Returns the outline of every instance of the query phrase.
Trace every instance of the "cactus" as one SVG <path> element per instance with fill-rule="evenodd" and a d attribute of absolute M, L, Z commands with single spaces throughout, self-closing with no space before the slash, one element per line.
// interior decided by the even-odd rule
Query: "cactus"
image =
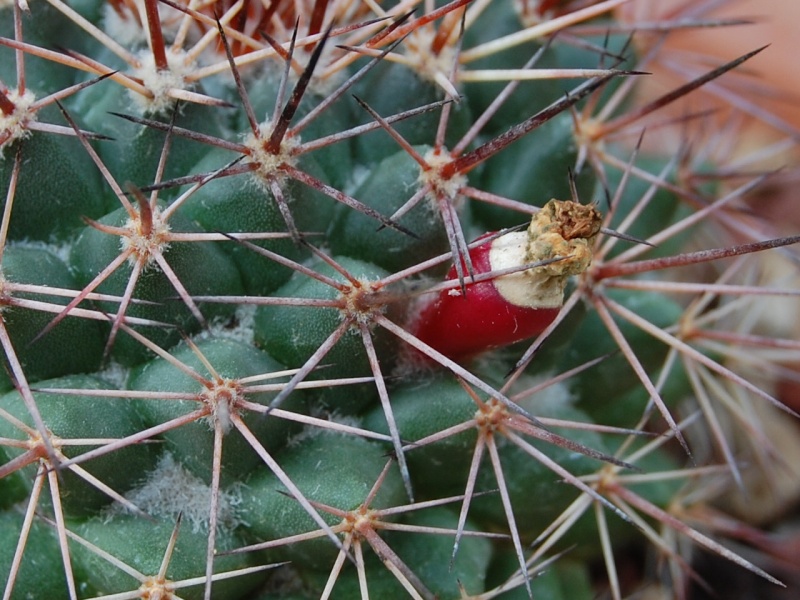
<path fill-rule="evenodd" d="M 760 49 L 702 69 L 650 101 L 636 94 L 659 45 L 619 11 L 625 0 L 575 1 L 330 2 L 15 0 L 0 3 L 0 344 L 5 367 L 0 380 L 0 566 L 5 598 L 580 598 L 629 596 L 657 584 L 668 597 L 687 595 L 697 550 L 711 551 L 774 587 L 782 582 L 731 547 L 730 537 L 756 538 L 752 524 L 725 527 L 718 500 L 732 489 L 746 490 L 751 472 L 771 469 L 775 447 L 755 415 L 765 408 L 795 416 L 773 387 L 799 349 L 789 330 L 763 330 L 761 297 L 797 298 L 784 280 L 758 278 L 767 263 L 797 258 L 796 237 L 746 202 L 773 174 L 749 169 L 762 155 L 734 159 L 721 150 L 740 134 L 735 116 L 708 136 L 696 124 L 710 115 L 695 109 L 664 117 L 676 104 L 708 89 L 739 98 L 724 85 Z M 656 28 L 662 37 L 676 30 L 741 24 L 679 12 Z M 676 131 L 684 136 L 676 150 L 657 143 Z M 632 554 L 638 559 L 622 578 L 619 563 Z M 778 123 L 787 140 L 798 135 Z"/>

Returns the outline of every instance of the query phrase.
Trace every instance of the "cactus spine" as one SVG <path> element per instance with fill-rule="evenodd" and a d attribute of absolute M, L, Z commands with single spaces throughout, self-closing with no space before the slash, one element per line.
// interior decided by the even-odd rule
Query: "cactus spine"
<path fill-rule="evenodd" d="M 712 551 L 773 585 L 783 585 L 772 575 L 729 549 L 711 520 L 699 521 L 723 489 L 747 487 L 747 463 L 771 445 L 753 407 L 793 413 L 753 371 L 775 378 L 799 348 L 786 331 L 759 331 L 755 298 L 797 296 L 781 282 L 755 279 L 767 261 L 796 257 L 797 236 L 748 209 L 747 196 L 770 178 L 717 151 L 739 132 L 731 126 L 659 154 L 659 131 L 691 131 L 704 112 L 662 117 L 681 99 L 721 88 L 760 49 L 699 71 L 652 101 L 636 95 L 658 44 L 634 32 L 644 24 L 622 20 L 624 2 L 453 0 L 449 2 L 116 0 L 13 0 L 0 3 L 0 269 L 0 344 L 5 368 L 0 377 L 0 561 L 4 598 L 591 598 L 601 593 L 619 599 L 656 584 L 678 598 L 689 590 L 693 547 Z M 659 33 L 734 24 L 686 11 L 660 23 Z M 631 548 L 660 562 L 637 561 L 630 580 L 621 580 L 619 562 Z"/>

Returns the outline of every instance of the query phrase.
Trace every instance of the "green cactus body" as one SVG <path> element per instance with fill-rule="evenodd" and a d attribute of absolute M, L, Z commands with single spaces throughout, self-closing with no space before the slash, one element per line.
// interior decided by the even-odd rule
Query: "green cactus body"
<path fill-rule="evenodd" d="M 134 369 L 126 385 L 131 390 L 188 394 L 200 401 L 176 400 L 141 400 L 136 407 L 150 426 L 165 422 L 207 405 L 209 412 L 208 416 L 164 434 L 168 449 L 184 467 L 209 482 L 211 478 L 215 421 L 225 435 L 231 434 L 225 445 L 223 486 L 244 479 L 259 463 L 257 455 L 233 428 L 225 411 L 230 410 L 242 411 L 236 403 L 242 400 L 267 405 L 275 394 L 265 393 L 250 393 L 237 381 L 247 376 L 267 375 L 282 370 L 282 366 L 262 352 L 251 346 L 223 338 L 203 340 L 194 349 L 184 345 L 174 349 L 171 355 L 183 365 L 208 378 L 203 385 L 162 358 L 158 358 Z M 273 451 L 282 446 L 295 427 L 290 422 L 254 414 L 242 416 L 254 433 L 262 439 L 267 449 Z M 295 395 L 284 405 L 285 409 L 303 412 L 305 403 L 300 395 Z M 200 356 L 212 366 L 216 375 L 212 378 L 204 369 Z"/>
<path fill-rule="evenodd" d="M 252 240 L 254 244 L 292 260 L 300 260 L 307 255 L 286 234 L 285 221 L 272 195 L 261 186 L 256 178 L 244 175 L 235 181 L 223 178 L 210 181 L 197 191 L 181 209 L 181 214 L 193 220 L 207 231 L 222 231 L 233 234 L 241 232 L 285 234 L 283 239 L 264 241 Z M 268 295 L 288 280 L 292 273 L 291 269 L 268 259 L 237 243 L 230 241 L 221 246 L 222 250 L 232 258 L 241 274 L 245 290 L 252 295 Z M 326 230 L 330 219 L 331 200 L 300 183 L 290 182 L 288 186 L 289 208 L 298 230 L 312 234 Z M 225 164 L 219 153 L 212 150 L 193 168 L 194 172 L 204 173 L 221 168 Z M 304 170 L 319 174 L 319 169 L 311 156 L 304 161 Z"/>
<path fill-rule="evenodd" d="M 661 83 L 659 44 L 680 31 L 736 24 L 682 6 L 668 17 L 629 19 L 627 5 L 654 9 L 648 1 L 325 2 L 0 0 L 0 547 L 0 591 L 8 599 L 183 598 L 246 600 L 305 598 L 620 598 L 654 591 L 666 597 L 688 597 L 696 546 L 715 552 L 774 586 L 775 578 L 727 548 L 724 537 L 735 530 L 758 540 L 749 523 L 732 527 L 717 501 L 764 475 L 783 440 L 755 415 L 779 409 L 797 354 L 796 236 L 749 195 L 771 192 L 772 164 L 795 168 L 796 137 L 787 123 L 777 123 L 780 140 L 755 154 L 735 155 L 747 131 L 733 128 L 768 114 L 729 72 L 757 54 L 689 62 L 689 52 L 669 54 L 673 72 L 689 80 L 646 95 L 647 77 Z M 676 103 L 710 90 L 750 116 Z"/>
<path fill-rule="evenodd" d="M 166 248 L 166 259 L 186 290 L 192 294 L 218 293 L 242 293 L 241 280 L 233 261 L 212 243 L 198 243 L 176 244 Z M 194 329 L 199 325 L 186 306 L 181 303 L 177 291 L 157 264 L 146 264 L 137 285 L 137 296 L 160 304 L 142 304 L 131 307 L 129 315 L 161 321 L 167 314 L 170 322 L 188 330 Z M 91 227 L 86 227 L 73 246 L 71 256 L 72 266 L 79 282 L 86 286 L 119 255 L 121 242 L 117 237 Z M 115 357 L 126 364 L 136 364 L 151 354 L 137 342 L 127 337 L 121 337 L 114 349 Z M 122 296 L 129 281 L 132 265 L 125 263 L 100 286 L 101 291 Z M 158 345 L 169 347 L 180 339 L 177 329 L 156 328 L 148 332 Z M 199 231 L 195 224 L 176 214 L 168 225 L 174 230 L 185 232 Z M 104 224 L 120 226 L 127 221 L 127 213 L 122 209 L 118 209 L 99 221 Z M 231 308 L 217 305 L 209 308 L 207 318 L 230 315 Z M 100 305 L 107 310 L 113 310 L 114 305 Z M 171 298 L 165 306 L 159 301 Z"/>
<path fill-rule="evenodd" d="M 328 337 L 343 325 L 343 314 L 339 309 L 296 306 L 262 306 L 256 311 L 254 332 L 255 342 L 276 358 L 291 367 L 301 367 Z M 371 374 L 367 356 L 357 330 L 349 327 L 325 358 L 326 367 L 320 371 L 319 378 L 365 377 Z M 333 409 L 347 413 L 363 408 L 364 404 L 374 398 L 374 386 L 358 386 L 333 387 L 320 393 L 318 400 Z M 313 298 L 325 300 L 337 300 L 340 296 L 339 292 L 325 283 L 297 273 L 283 286 L 276 291 L 275 295 L 281 297 Z M 372 264 L 342 257 L 336 260 L 354 277 L 368 281 L 383 277 L 386 272 Z M 393 357 L 389 354 L 388 336 L 379 330 L 376 345 L 381 354 L 391 361 Z M 345 279 L 330 266 L 318 262 L 319 272 L 329 277 L 334 276 L 341 282 Z"/>
<path fill-rule="evenodd" d="M 488 162 L 482 172 L 480 187 L 493 193 L 535 206 L 542 206 L 553 198 L 568 198 L 570 193 L 570 169 L 574 166 L 577 156 L 577 148 L 574 137 L 573 125 L 569 115 L 563 114 L 542 126 L 540 138 L 527 138 L 509 148 L 509 152 L 500 155 Z M 490 229 L 513 227 L 526 220 L 527 215 L 515 213 L 490 204 L 478 202 L 473 207 L 476 217 Z M 580 197 L 589 197 L 593 188 L 593 178 L 580 174 L 576 180 Z"/>
<path fill-rule="evenodd" d="M 164 520 L 152 522 L 125 515 L 119 515 L 109 520 L 91 519 L 76 526 L 77 533 L 86 541 L 100 548 L 148 577 L 142 581 L 111 565 L 84 547 L 75 550 L 76 561 L 87 574 L 86 585 L 95 590 L 98 595 L 128 592 L 136 590 L 159 589 L 157 576 L 167 550 L 174 524 Z M 207 537 L 205 532 L 186 529 L 178 531 L 177 542 L 170 557 L 169 567 L 165 575 L 172 585 L 167 584 L 166 589 L 188 599 L 203 597 L 202 587 L 197 585 L 181 585 L 181 582 L 202 576 Z M 222 582 L 214 586 L 215 592 L 223 596 L 239 596 L 253 589 L 263 577 L 251 575 Z M 250 566 L 247 557 L 227 557 L 219 559 L 217 567 L 219 571 L 231 571 Z M 219 537 L 219 546 L 222 550 L 234 547 L 240 542 L 235 534 L 228 533 Z"/>
<path fill-rule="evenodd" d="M 27 380 L 32 381 L 74 373 L 90 372 L 99 368 L 102 356 L 103 341 L 101 324 L 91 320 L 67 318 L 51 330 L 42 339 L 37 339 L 54 315 L 25 307 L 24 300 L 52 303 L 57 307 L 68 303 L 64 297 L 13 291 L 14 283 L 46 286 L 68 290 L 76 290 L 78 286 L 67 265 L 54 254 L 44 248 L 35 246 L 9 246 L 5 252 L 2 274 L 4 278 L 5 291 L 11 298 L 3 309 L 2 317 L 10 337 L 17 350 L 17 356 L 24 369 Z M 8 390 L 13 386 L 8 367 L 0 373 L 0 389 Z M 76 345 L 76 338 L 82 341 Z"/>
<path fill-rule="evenodd" d="M 83 226 L 82 217 L 99 218 L 105 211 L 106 203 L 100 180 L 93 168 L 93 164 L 76 140 L 36 133 L 20 145 L 20 160 L 30 167 L 30 171 L 24 171 L 18 182 L 9 235 L 13 239 L 32 239 L 47 242 L 58 242 L 70 237 Z M 5 149 L 6 156 L 0 165 L 0 184 L 6 190 L 10 183 L 14 154 L 14 148 Z M 53 178 L 44 180 L 35 174 L 44 172 L 52 173 Z"/>
<path fill-rule="evenodd" d="M 36 392 L 35 399 L 49 431 L 60 440 L 87 439 L 86 445 L 65 445 L 62 452 L 69 459 L 94 449 L 91 438 L 100 440 L 120 438 L 135 434 L 142 429 L 142 422 L 132 405 L 124 401 L 110 402 L 104 398 L 57 393 Z M 87 462 L 85 470 L 112 490 L 122 494 L 138 483 L 148 471 L 155 466 L 156 452 L 150 445 L 131 445 L 120 450 L 121 455 L 105 455 Z M 110 503 L 112 498 L 80 477 L 75 471 L 64 472 L 59 486 L 63 507 L 72 514 L 82 516 L 94 514 Z M 77 375 L 40 382 L 42 388 L 86 390 L 107 389 L 108 383 L 94 377 Z M 13 391 L 0 398 L 0 406 L 29 426 L 33 425 L 18 392 Z M 29 486 L 35 481 L 36 469 L 34 464 L 15 474 L 24 485 Z M 26 439 L 24 432 L 14 428 L 7 422 L 2 422 L 2 436 L 14 439 Z M 22 454 L 19 450 L 4 449 L 8 461 Z M 120 469 L 116 458 L 123 458 L 128 468 Z"/>
<path fill-rule="evenodd" d="M 329 233 L 334 253 L 369 261 L 389 271 L 394 271 L 407 268 L 447 250 L 447 241 L 440 215 L 427 198 L 399 220 L 399 224 L 414 232 L 416 237 L 412 237 L 399 231 L 378 229 L 373 220 L 344 206 L 338 208 Z M 401 208 L 409 196 L 409 190 L 413 190 L 419 185 L 420 173 L 419 165 L 402 150 L 386 158 L 373 168 L 369 175 L 354 192 L 354 197 L 389 216 Z M 418 146 L 417 151 L 423 155 L 430 149 Z"/>
<path fill-rule="evenodd" d="M 343 511 L 353 511 L 365 502 L 373 484 L 386 463 L 382 447 L 369 441 L 323 433 L 293 442 L 277 457 L 285 471 L 300 490 L 312 500 Z M 245 489 L 243 518 L 250 523 L 250 531 L 260 540 L 278 539 L 315 530 L 318 526 L 281 484 L 276 474 L 262 471 L 250 478 Z M 289 545 L 272 552 L 276 559 L 298 561 L 316 570 L 329 568 L 336 556 L 336 549 L 325 537 Z M 404 496 L 397 472 L 392 471 L 369 508 L 380 508 L 393 505 Z M 337 525 L 341 519 L 329 514 L 324 517 L 330 526 Z M 312 469 L 307 468 L 309 464 L 315 465 Z"/>
<path fill-rule="evenodd" d="M 18 574 L 12 598 L 16 599 L 31 598 L 50 598 L 57 600 L 69 598 L 69 590 L 64 575 L 57 562 L 60 555 L 57 538 L 54 530 L 45 524 L 34 522 L 27 540 L 27 551 Z M 23 526 L 23 515 L 13 511 L 3 511 L 0 515 L 0 542 L 0 567 L 5 573 L 10 572 L 14 555 Z M 92 589 L 82 585 L 80 593 L 91 593 Z"/>

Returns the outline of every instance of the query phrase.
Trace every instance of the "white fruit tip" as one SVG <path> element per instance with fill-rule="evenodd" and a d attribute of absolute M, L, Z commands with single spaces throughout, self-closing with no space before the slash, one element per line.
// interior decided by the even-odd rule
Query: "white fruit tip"
<path fill-rule="evenodd" d="M 592 258 L 591 242 L 600 230 L 601 216 L 596 208 L 569 201 L 550 200 L 533 218 L 527 232 L 514 232 L 499 237 L 491 244 L 490 263 L 493 271 L 518 267 L 528 264 L 559 259 L 555 262 L 497 278 L 494 283 L 497 290 L 507 302 L 516 306 L 534 308 L 558 308 L 563 304 L 564 291 L 569 277 L 582 273 L 590 266 Z"/>

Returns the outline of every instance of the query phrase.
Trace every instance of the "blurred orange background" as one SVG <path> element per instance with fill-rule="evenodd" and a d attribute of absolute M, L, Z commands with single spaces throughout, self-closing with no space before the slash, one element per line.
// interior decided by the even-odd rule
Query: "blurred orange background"
<path fill-rule="evenodd" d="M 693 77 L 764 45 L 771 45 L 732 73 L 727 74 L 719 80 L 719 85 L 732 92 L 741 102 L 753 105 L 764 112 L 762 116 L 753 118 L 765 127 L 765 131 L 752 131 L 760 143 L 789 135 L 800 142 L 800 0 L 719 0 L 715 1 L 659 0 L 634 0 L 618 9 L 619 16 L 628 23 L 676 18 L 717 19 L 747 19 L 754 23 L 726 27 L 685 29 L 671 33 L 665 45 L 659 52 L 659 59 L 647 67 L 653 74 L 643 86 L 643 93 L 648 97 L 655 97 Z M 688 103 L 696 111 L 706 103 L 723 107 L 730 102 L 706 92 L 691 94 Z M 693 75 L 681 77 L 674 71 L 681 66 L 691 69 Z M 645 36 L 645 47 L 657 40 L 654 36 Z M 684 105 L 676 108 L 683 113 L 687 109 Z"/>

